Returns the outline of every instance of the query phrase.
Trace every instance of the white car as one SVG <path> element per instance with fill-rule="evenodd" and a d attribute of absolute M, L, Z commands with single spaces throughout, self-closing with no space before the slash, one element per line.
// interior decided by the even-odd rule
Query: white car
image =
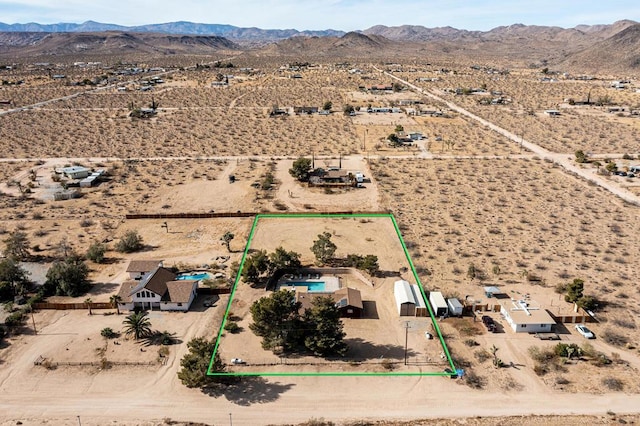
<path fill-rule="evenodd" d="M 241 365 L 246 363 L 245 362 L 243 359 L 239 358 L 232 358 L 231 360 L 231 364 L 237 365 Z"/>
<path fill-rule="evenodd" d="M 586 326 L 580 324 L 575 326 L 576 330 L 584 337 L 588 339 L 594 339 L 595 337 L 594 333 L 587 328 Z"/>

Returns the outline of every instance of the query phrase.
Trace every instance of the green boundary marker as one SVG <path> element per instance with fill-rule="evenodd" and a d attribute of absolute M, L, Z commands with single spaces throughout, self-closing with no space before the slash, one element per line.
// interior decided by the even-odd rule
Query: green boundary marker
<path fill-rule="evenodd" d="M 206 375 L 213 376 L 229 376 L 234 377 L 247 376 L 377 376 L 456 376 L 456 369 L 451 356 L 424 290 L 394 216 L 390 213 L 375 213 L 329 214 L 316 213 L 294 214 L 275 214 L 259 214 L 255 216 L 232 289 L 221 325 L 216 338 L 216 342 Z M 387 218 L 391 220 L 411 269 L 414 278 L 417 283 L 430 315 L 433 327 L 436 332 L 452 372 L 383 372 L 379 373 L 371 372 L 299 372 L 295 373 L 281 372 L 212 372 L 214 357 L 217 352 L 232 303 L 241 275 L 256 229 L 258 223 L 261 218 L 341 218 Z"/>

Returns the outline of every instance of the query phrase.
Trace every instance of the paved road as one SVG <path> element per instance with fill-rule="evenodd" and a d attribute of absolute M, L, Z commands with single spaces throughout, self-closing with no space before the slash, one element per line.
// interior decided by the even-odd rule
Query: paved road
<path fill-rule="evenodd" d="M 506 137 L 520 146 L 532 152 L 537 156 L 545 160 L 552 161 L 563 168 L 568 172 L 583 178 L 607 190 L 627 202 L 640 206 L 640 197 L 613 183 L 592 171 L 581 168 L 573 159 L 573 154 L 559 153 L 552 152 L 507 130 L 476 115 L 452 102 L 448 101 L 441 97 L 429 91 L 423 89 L 390 73 L 386 72 L 374 67 L 378 71 L 400 82 L 414 90 L 436 101 L 446 104 L 448 108 L 461 114 L 477 122 Z M 606 156 L 613 158 L 621 158 L 623 154 L 610 154 Z"/>

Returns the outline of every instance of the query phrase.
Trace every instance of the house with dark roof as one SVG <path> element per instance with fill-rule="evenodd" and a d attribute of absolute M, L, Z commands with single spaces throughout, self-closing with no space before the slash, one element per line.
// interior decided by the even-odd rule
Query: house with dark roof
<path fill-rule="evenodd" d="M 125 281 L 122 285 L 118 294 L 121 300 L 118 304 L 121 310 L 128 310 L 143 309 L 167 311 L 188 311 L 196 296 L 198 285 L 198 280 L 181 280 L 171 271 L 163 267 L 157 267 L 141 279 L 135 280 Z"/>
<path fill-rule="evenodd" d="M 341 317 L 346 318 L 360 318 L 363 316 L 364 310 L 360 291 L 356 289 L 347 287 L 343 287 L 332 293 L 320 292 L 296 291 L 296 302 L 300 303 L 302 312 L 311 307 L 314 299 L 320 297 L 331 297 L 335 302 Z"/>

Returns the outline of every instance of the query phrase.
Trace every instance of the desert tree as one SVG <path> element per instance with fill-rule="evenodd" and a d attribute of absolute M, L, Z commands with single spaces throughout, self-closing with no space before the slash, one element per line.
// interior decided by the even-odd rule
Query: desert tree
<path fill-rule="evenodd" d="M 249 326 L 250 329 L 253 333 L 262 338 L 262 347 L 265 349 L 275 349 L 280 346 L 285 351 L 297 345 L 297 337 L 295 331 L 299 329 L 299 324 L 300 320 L 299 315 L 300 303 L 296 301 L 293 292 L 286 290 L 278 290 L 267 297 L 263 297 L 253 303 L 250 309 L 253 321 Z"/>
<path fill-rule="evenodd" d="M 46 274 L 47 279 L 44 285 L 45 292 L 52 294 L 64 295 L 72 297 L 76 297 L 85 293 L 89 287 L 88 275 L 89 269 L 80 256 L 73 254 L 65 259 L 54 262 Z"/>
<path fill-rule="evenodd" d="M 266 250 L 260 250 L 253 253 L 245 259 L 245 263 L 242 272 L 242 276 L 245 281 L 252 284 L 256 284 L 262 275 L 269 270 L 270 263 Z"/>
<path fill-rule="evenodd" d="M 13 300 L 14 296 L 24 293 L 25 289 L 29 282 L 28 278 L 29 272 L 24 269 L 16 259 L 8 257 L 0 261 L 0 300 Z"/>
<path fill-rule="evenodd" d="M 289 174 L 293 177 L 302 182 L 307 181 L 309 177 L 309 173 L 311 168 L 312 162 L 310 158 L 301 157 L 293 162 L 292 166 L 289 170 Z"/>
<path fill-rule="evenodd" d="M 117 315 L 120 315 L 119 307 L 119 303 L 122 302 L 122 297 L 116 294 L 110 296 L 109 301 L 114 308 L 116 308 L 117 312 Z"/>
<path fill-rule="evenodd" d="M 318 263 L 322 265 L 327 263 L 331 259 L 332 259 L 338 247 L 331 241 L 331 235 L 328 231 L 318 235 L 318 239 L 314 241 L 313 245 L 311 248 L 311 250 L 314 254 Z"/>
<path fill-rule="evenodd" d="M 305 340 L 304 341 L 305 347 L 316 355 L 325 357 L 335 355 L 343 356 L 347 350 L 347 346 L 344 340 L 345 335 L 337 306 L 333 298 L 329 296 L 321 296 L 313 299 L 311 307 L 305 310 L 304 317 Z"/>
<path fill-rule="evenodd" d="M 301 265 L 300 258 L 300 254 L 293 251 L 287 251 L 281 246 L 276 248 L 274 252 L 273 252 L 268 255 L 269 259 L 269 273 L 272 273 L 279 269 L 290 268 L 299 268 Z"/>
<path fill-rule="evenodd" d="M 210 376 L 207 374 L 212 355 L 215 349 L 215 340 L 209 341 L 202 337 L 197 337 L 187 342 L 188 351 L 180 361 L 181 369 L 178 373 L 178 377 L 185 386 L 191 388 L 200 388 L 204 390 L 214 387 L 219 384 L 225 382 L 227 378 L 219 376 Z M 223 373 L 227 370 L 220 358 L 218 350 L 213 357 L 211 368 L 212 372 Z"/>
<path fill-rule="evenodd" d="M 140 250 L 144 247 L 142 238 L 137 231 L 133 230 L 125 232 L 125 233 L 116 244 L 115 247 L 116 251 L 123 253 L 130 253 L 135 252 Z"/>
<path fill-rule="evenodd" d="M 5 246 L 4 254 L 6 258 L 7 257 L 12 258 L 19 261 L 27 260 L 30 256 L 29 249 L 29 242 L 26 233 L 18 230 L 15 231 L 10 233 L 7 239 L 4 240 Z"/>
<path fill-rule="evenodd" d="M 94 262 L 99 264 L 104 262 L 105 257 L 105 253 L 107 249 L 106 244 L 96 241 L 90 245 L 88 249 L 86 254 L 86 258 Z"/>
<path fill-rule="evenodd" d="M 230 251 L 231 254 L 230 243 L 234 238 L 234 234 L 229 231 L 228 231 L 224 233 L 224 234 L 221 238 L 221 242 L 222 240 L 225 245 L 229 253 Z"/>

